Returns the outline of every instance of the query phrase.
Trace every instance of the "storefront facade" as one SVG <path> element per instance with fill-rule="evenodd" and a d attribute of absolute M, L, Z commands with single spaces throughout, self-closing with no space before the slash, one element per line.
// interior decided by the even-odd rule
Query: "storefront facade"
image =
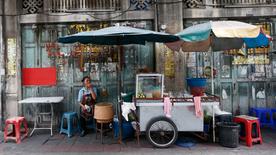
<path fill-rule="evenodd" d="M 69 34 L 73 34 L 81 31 L 98 29 L 112 25 L 112 22 L 91 22 L 93 23 L 77 24 L 42 24 L 22 25 L 22 69 L 27 68 L 36 68 L 55 67 L 57 71 L 57 86 L 44 86 L 22 85 L 23 91 L 23 98 L 35 96 L 64 96 L 65 98 L 61 107 L 62 111 L 79 111 L 79 106 L 77 101 L 78 93 L 82 86 L 81 80 L 85 76 L 91 76 L 92 83 L 97 90 L 97 102 L 106 102 L 117 103 L 118 95 L 118 72 L 117 68 L 118 62 L 118 54 L 119 46 L 103 46 L 72 44 L 61 44 L 57 43 L 57 37 Z M 123 92 L 135 92 L 135 79 L 136 71 L 143 69 L 152 71 L 154 66 L 154 52 L 152 43 L 147 43 L 145 46 L 141 45 L 131 45 L 123 46 L 122 55 L 122 70 Z M 121 25 L 128 25 L 134 27 L 138 27 L 146 29 L 152 29 L 152 21 L 134 21 L 132 22 L 115 22 Z M 32 115 L 29 111 L 28 107 L 22 106 L 22 111 L 25 115 L 28 114 Z"/>
<path fill-rule="evenodd" d="M 187 77 L 209 77 L 209 81 L 208 92 L 211 92 L 211 78 L 208 72 L 208 67 L 210 67 L 212 61 L 214 68 L 214 82 L 215 94 L 220 96 L 222 109 L 226 111 L 231 112 L 236 115 L 239 114 L 248 114 L 250 107 L 275 107 L 275 56 L 274 52 L 275 50 L 275 41 L 272 41 L 271 46 L 268 48 L 247 49 L 215 52 L 213 54 L 209 53 L 199 52 L 189 53 L 187 57 L 187 67 L 188 73 Z M 275 33 L 275 18 L 270 18 L 263 21 L 259 19 L 245 20 L 240 19 L 239 21 L 241 21 L 261 26 L 267 34 L 271 35 L 274 39 Z M 204 22 L 206 20 L 191 21 L 193 20 L 188 20 L 184 23 L 188 26 L 192 24 Z"/>
<path fill-rule="evenodd" d="M 2 112 L 2 121 L 6 118 L 17 115 L 23 115 L 31 122 L 34 118 L 34 114 L 33 107 L 27 105 L 17 103 L 20 99 L 36 96 L 63 96 L 64 100 L 61 104 L 54 107 L 58 114 L 66 111 L 74 111 L 79 112 L 79 106 L 77 102 L 77 98 L 78 92 L 82 86 L 81 79 L 85 76 L 90 76 L 93 84 L 97 91 L 97 102 L 109 102 L 115 105 L 118 101 L 118 65 L 122 68 L 121 76 L 123 83 L 123 92 L 135 92 L 135 77 L 137 72 L 146 71 L 153 72 L 155 63 L 154 47 L 154 43 L 147 43 L 143 45 L 109 46 L 82 45 L 80 44 L 59 44 L 57 41 L 58 37 L 90 30 L 95 30 L 115 25 L 128 26 L 145 29 L 154 30 L 155 28 L 153 14 L 150 4 L 141 5 L 136 2 L 131 2 L 123 3 L 117 0 L 108 2 L 103 0 L 95 2 L 89 1 L 54 1 L 37 1 L 33 3 L 29 1 L 15 1 L 13 6 L 12 2 L 6 2 L 1 5 L 8 7 L 5 14 L 9 14 L 13 20 L 3 22 L 7 31 L 3 37 L 6 41 L 7 45 L 7 60 L 5 65 L 6 71 L 5 81 L 2 85 L 8 87 L 4 89 L 6 93 L 2 98 L 4 101 L 1 108 Z M 25 85 L 23 79 L 23 70 L 27 68 L 46 68 L 51 67 L 56 68 L 56 85 Z M 64 12 L 67 8 L 70 12 L 77 8 L 79 13 L 71 13 Z M 121 65 L 118 64 L 118 51 L 121 51 Z M 42 106 L 39 111 L 48 111 L 50 107 Z M 81 13 L 84 8 L 94 10 Z M 57 123 L 59 119 L 59 115 L 54 121 Z M 142 13 L 144 12 L 143 16 L 137 15 Z M 44 76 L 50 76 L 46 72 Z M 19 27 L 9 26 L 15 25 Z"/>

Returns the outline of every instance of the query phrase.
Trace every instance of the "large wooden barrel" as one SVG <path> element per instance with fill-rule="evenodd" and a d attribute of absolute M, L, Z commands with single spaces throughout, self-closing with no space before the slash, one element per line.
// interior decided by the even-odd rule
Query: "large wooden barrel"
<path fill-rule="evenodd" d="M 94 116 L 94 117 L 98 122 L 100 121 L 102 122 L 114 120 L 113 119 L 114 114 L 113 109 L 113 105 L 112 103 L 102 102 L 104 103 L 99 103 L 95 105 Z"/>

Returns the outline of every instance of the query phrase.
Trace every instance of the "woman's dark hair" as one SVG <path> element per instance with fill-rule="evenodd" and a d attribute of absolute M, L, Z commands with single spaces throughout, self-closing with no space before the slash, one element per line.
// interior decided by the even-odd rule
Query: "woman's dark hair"
<path fill-rule="evenodd" d="M 90 80 L 90 77 L 88 76 L 84 76 L 82 80 L 80 81 L 84 82 L 86 78 Z"/>

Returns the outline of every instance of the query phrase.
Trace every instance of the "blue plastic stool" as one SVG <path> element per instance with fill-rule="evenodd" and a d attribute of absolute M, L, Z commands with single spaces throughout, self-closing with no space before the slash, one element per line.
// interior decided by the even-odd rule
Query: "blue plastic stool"
<path fill-rule="evenodd" d="M 251 108 L 249 112 L 251 116 L 255 116 L 258 117 L 260 121 L 260 125 L 261 127 L 266 126 L 273 128 L 274 128 L 274 126 L 273 113 L 271 109 L 269 108 Z M 269 119 L 266 118 L 267 114 L 269 115 Z"/>
<path fill-rule="evenodd" d="M 276 109 L 274 108 L 271 109 L 273 120 L 274 120 L 274 126 L 275 124 L 274 128 L 276 125 L 276 120 L 273 116 L 274 116 L 274 113 L 276 113 Z"/>
<path fill-rule="evenodd" d="M 75 112 L 66 112 L 64 113 L 63 114 L 61 124 L 60 130 L 60 134 L 64 133 L 68 135 L 69 138 L 73 136 L 72 135 L 76 132 L 79 132 L 80 131 L 80 127 L 79 123 L 78 114 Z M 67 123 L 67 129 L 65 128 L 63 128 L 64 123 L 64 119 L 68 120 L 66 121 Z M 73 123 L 74 119 L 75 119 L 77 123 L 77 127 L 74 127 Z"/>

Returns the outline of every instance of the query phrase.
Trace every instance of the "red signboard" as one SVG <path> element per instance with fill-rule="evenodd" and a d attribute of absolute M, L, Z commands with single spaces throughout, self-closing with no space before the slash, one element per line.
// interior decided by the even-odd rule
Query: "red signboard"
<path fill-rule="evenodd" d="M 48 68 L 23 68 L 22 71 L 22 84 L 25 86 L 49 86 L 56 85 L 56 81 L 57 76 L 56 69 L 55 67 L 50 67 Z"/>

